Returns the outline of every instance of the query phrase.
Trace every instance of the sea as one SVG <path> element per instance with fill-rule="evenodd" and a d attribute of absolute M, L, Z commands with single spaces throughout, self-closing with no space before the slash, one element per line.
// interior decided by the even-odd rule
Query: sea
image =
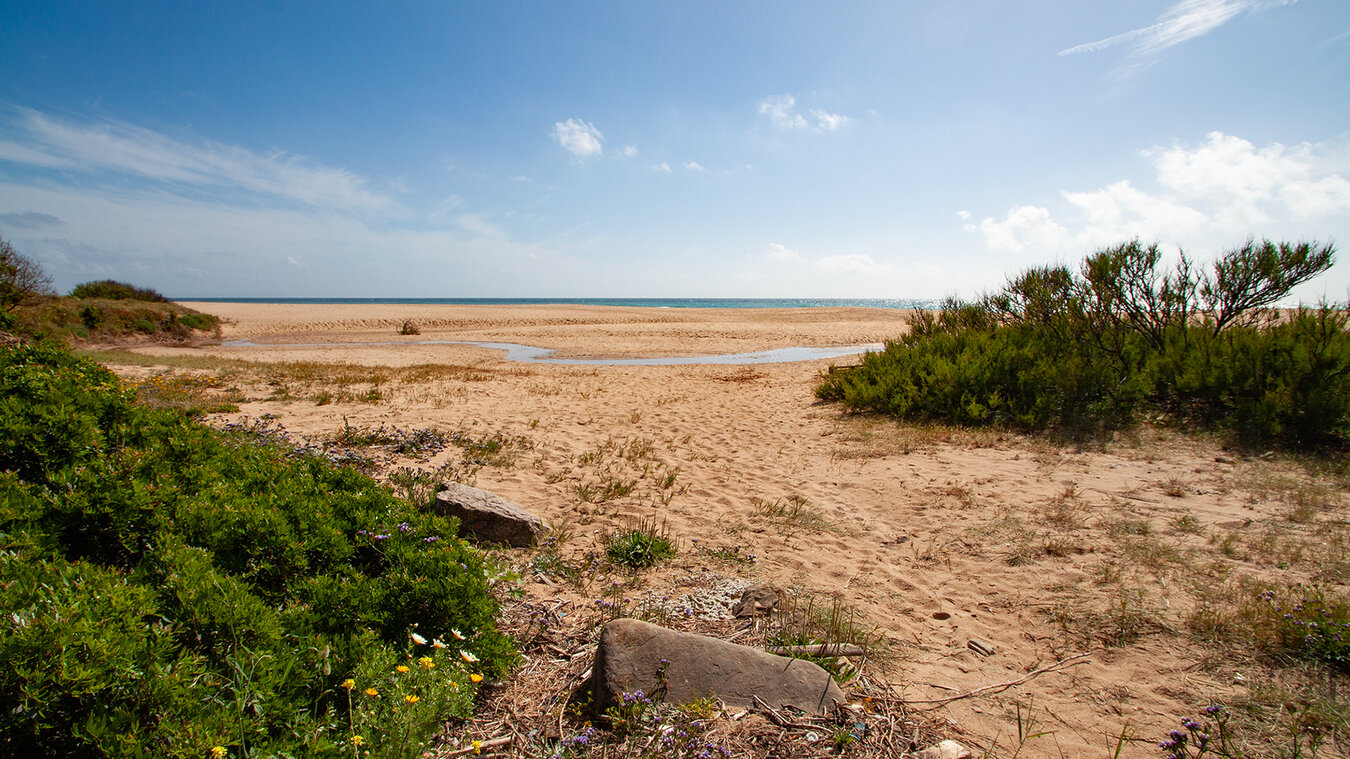
<path fill-rule="evenodd" d="M 618 306 L 657 308 L 706 308 L 739 309 L 850 307 L 930 310 L 940 308 L 939 299 L 773 298 L 328 298 L 240 297 L 232 298 L 210 297 L 174 297 L 175 301 L 233 303 L 300 304 L 434 304 L 457 305 L 559 305 Z"/>

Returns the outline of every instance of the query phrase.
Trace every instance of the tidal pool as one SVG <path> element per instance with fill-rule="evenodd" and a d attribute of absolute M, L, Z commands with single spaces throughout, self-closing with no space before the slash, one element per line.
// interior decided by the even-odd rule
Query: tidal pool
<path fill-rule="evenodd" d="M 879 343 L 845 346 L 817 347 L 792 347 L 750 352 L 718 355 L 629 358 L 552 358 L 556 350 L 513 343 L 437 340 L 370 342 L 280 343 L 261 343 L 248 339 L 225 341 L 223 345 L 233 347 L 300 347 L 422 345 L 467 345 L 504 351 L 506 360 L 525 363 L 606 366 L 644 366 L 712 364 L 733 365 L 785 363 L 849 356 L 869 351 L 880 351 L 884 346 Z"/>

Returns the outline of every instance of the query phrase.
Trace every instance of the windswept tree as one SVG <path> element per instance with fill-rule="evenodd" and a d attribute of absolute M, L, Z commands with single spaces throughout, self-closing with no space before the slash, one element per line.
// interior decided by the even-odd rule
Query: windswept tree
<path fill-rule="evenodd" d="M 16 251 L 10 242 L 0 237 L 0 311 L 7 313 L 33 297 L 53 294 L 51 277 L 45 273 L 37 263 Z"/>

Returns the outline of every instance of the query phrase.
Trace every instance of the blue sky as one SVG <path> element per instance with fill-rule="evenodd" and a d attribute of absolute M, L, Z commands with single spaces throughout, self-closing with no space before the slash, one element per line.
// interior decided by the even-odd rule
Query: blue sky
<path fill-rule="evenodd" d="M 1247 238 L 1336 240 L 1346 261 L 1298 294 L 1344 300 L 1350 287 L 1350 4 L 1342 0 L 1182 0 L 850 2 L 509 2 L 67 3 L 18 1 L 0 6 L 0 233 L 53 274 L 58 289 L 101 277 L 125 280 L 176 296 L 409 297 L 929 297 L 976 294 L 1029 265 L 1065 261 L 1136 236 L 1205 260 Z"/>

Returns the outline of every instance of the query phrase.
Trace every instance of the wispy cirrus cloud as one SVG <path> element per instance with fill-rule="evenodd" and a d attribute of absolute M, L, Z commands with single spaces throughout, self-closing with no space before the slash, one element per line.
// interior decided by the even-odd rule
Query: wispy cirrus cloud
<path fill-rule="evenodd" d="M 491 210 L 474 209 L 456 193 L 418 200 L 397 180 L 377 184 L 356 173 L 282 151 L 259 152 L 191 136 L 173 135 L 110 119 L 60 119 L 34 110 L 0 106 L 0 232 L 52 274 L 59 288 L 96 278 L 133 280 L 174 295 L 323 295 L 416 292 L 446 296 L 438 287 L 468 292 L 465 283 L 505 293 L 566 283 L 581 289 L 573 263 L 548 244 L 516 242 Z"/>
<path fill-rule="evenodd" d="M 40 168 L 52 168 L 89 174 L 102 173 L 145 182 L 262 194 L 316 207 L 356 211 L 374 211 L 393 205 L 392 197 L 373 189 L 366 179 L 346 170 L 324 166 L 305 157 L 280 151 L 263 153 L 207 140 L 184 140 L 112 119 L 81 123 L 60 120 L 31 109 L 17 109 L 8 125 L 9 136 L 0 139 L 0 160 Z"/>
<path fill-rule="evenodd" d="M 601 155 L 603 151 L 604 136 L 595 126 L 581 119 L 569 119 L 564 122 L 555 122 L 553 132 L 554 139 L 566 150 L 580 159 L 584 159 Z"/>
<path fill-rule="evenodd" d="M 1128 74 L 1152 64 L 1163 51 L 1211 32 L 1245 12 L 1254 12 L 1291 4 L 1298 0 L 1180 0 L 1163 12 L 1153 24 L 1095 41 L 1060 50 L 1059 55 L 1063 56 L 1094 52 L 1122 44 L 1130 44 L 1129 61 L 1121 72 Z"/>

